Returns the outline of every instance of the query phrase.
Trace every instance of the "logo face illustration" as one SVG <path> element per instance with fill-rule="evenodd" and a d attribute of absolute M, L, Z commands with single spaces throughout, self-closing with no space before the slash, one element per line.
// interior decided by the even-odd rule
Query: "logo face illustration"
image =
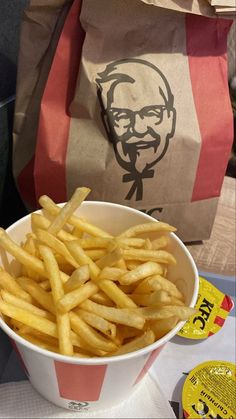
<path fill-rule="evenodd" d="M 90 405 L 86 402 L 69 402 L 68 407 L 70 410 L 79 411 L 87 411 L 88 409 L 88 405 Z"/>
<path fill-rule="evenodd" d="M 102 119 L 109 139 L 113 145 L 117 161 L 126 172 L 123 177 L 123 182 L 131 182 L 131 187 L 125 199 L 130 200 L 134 195 L 137 201 L 143 199 L 143 179 L 154 178 L 154 167 L 164 156 L 168 148 L 169 141 L 174 135 L 176 119 L 176 111 L 174 107 L 174 98 L 169 85 L 165 77 L 157 67 L 147 61 L 139 59 L 124 59 L 107 65 L 104 71 L 99 73 L 96 82 L 98 88 L 97 92 L 101 108 Z"/>

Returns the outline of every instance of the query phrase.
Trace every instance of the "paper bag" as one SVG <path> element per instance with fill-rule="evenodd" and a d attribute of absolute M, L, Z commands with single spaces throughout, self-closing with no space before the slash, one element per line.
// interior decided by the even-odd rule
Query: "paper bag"
<path fill-rule="evenodd" d="M 166 9 L 166 4 L 173 5 L 174 1 L 106 0 L 84 0 L 79 18 L 80 1 L 75 0 L 67 16 L 54 57 L 41 101 L 37 138 L 31 138 L 31 180 L 36 199 L 43 194 L 49 194 L 56 202 L 62 202 L 69 198 L 78 185 L 86 185 L 92 189 L 89 199 L 109 201 L 133 207 L 176 226 L 180 237 L 185 241 L 207 239 L 210 235 L 233 138 L 233 121 L 227 81 L 227 34 L 232 21 L 201 16 L 201 2 L 192 2 L 198 5 L 198 14 L 192 14 L 195 9 L 184 12 Z M 32 208 L 35 204 L 32 193 L 27 195 L 28 177 L 26 151 L 21 149 L 21 163 L 18 156 L 19 148 L 27 141 L 22 133 L 17 137 L 14 159 L 16 180 L 23 197 Z M 71 49 L 71 55 L 64 46 L 68 44 Z M 86 34 L 84 39 L 80 24 Z"/>

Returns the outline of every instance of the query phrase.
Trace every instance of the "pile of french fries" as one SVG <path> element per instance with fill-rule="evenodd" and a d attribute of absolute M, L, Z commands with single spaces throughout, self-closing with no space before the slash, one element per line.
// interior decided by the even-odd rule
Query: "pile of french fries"
<path fill-rule="evenodd" d="M 171 330 L 179 320 L 185 320 L 195 313 L 194 309 L 185 305 L 183 296 L 174 283 L 168 280 L 168 266 L 176 263 L 174 256 L 168 251 L 169 235 L 175 228 L 163 222 L 150 222 L 132 227 L 115 237 L 85 220 L 73 214 L 86 198 L 91 189 L 78 187 L 69 202 L 62 207 L 58 206 L 47 196 L 42 196 L 39 200 L 43 213 L 31 213 L 31 232 L 26 234 L 25 241 L 19 245 L 2 229 L 0 229 L 0 247 L 15 258 L 20 264 L 20 274 L 16 276 L 0 267 L 0 314 L 11 328 L 19 335 L 33 344 L 50 351 L 68 356 L 83 357 L 100 357 L 120 355 L 140 349 L 153 343 Z M 157 235 L 154 240 L 147 238 L 153 231 Z"/>

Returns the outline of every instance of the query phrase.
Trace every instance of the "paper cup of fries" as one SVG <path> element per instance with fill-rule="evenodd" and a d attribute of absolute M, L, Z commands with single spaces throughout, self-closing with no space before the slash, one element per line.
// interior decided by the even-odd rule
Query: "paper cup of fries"
<path fill-rule="evenodd" d="M 190 253 L 174 233 L 175 229 L 166 223 L 158 222 L 146 214 L 124 206 L 106 202 L 84 201 L 90 189 L 79 187 L 68 203 L 57 205 L 46 195 L 39 199 L 42 210 L 26 216 L 4 231 L 0 228 L 0 326 L 11 339 L 33 387 L 46 399 L 63 408 L 81 411 L 89 411 L 108 408 L 126 399 L 141 381 L 165 344 L 174 336 L 193 313 L 198 293 L 198 273 Z"/>

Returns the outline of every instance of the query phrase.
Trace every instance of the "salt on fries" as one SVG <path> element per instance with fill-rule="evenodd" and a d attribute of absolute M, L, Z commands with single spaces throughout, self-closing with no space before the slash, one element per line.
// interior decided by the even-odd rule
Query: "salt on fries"
<path fill-rule="evenodd" d="M 168 265 L 178 263 L 168 249 L 169 241 L 169 233 L 175 231 L 174 227 L 162 222 L 149 222 L 131 227 L 115 238 L 102 229 L 75 215 L 74 211 L 78 208 L 90 192 L 89 188 L 77 188 L 70 201 L 62 207 L 58 206 L 47 196 L 42 196 L 39 201 L 43 209 L 43 214 L 31 213 L 31 233 L 27 234 L 24 242 L 19 245 L 2 229 L 0 229 L 0 247 L 13 256 L 22 269 L 17 278 L 0 268 L 0 313 L 11 328 L 19 335 L 30 342 L 45 349 L 66 355 L 80 357 L 115 356 L 138 350 L 156 341 L 167 333 L 181 320 L 187 320 L 196 310 L 185 306 L 183 295 L 173 282 L 168 279 Z M 155 237 L 151 238 L 154 231 Z"/>

